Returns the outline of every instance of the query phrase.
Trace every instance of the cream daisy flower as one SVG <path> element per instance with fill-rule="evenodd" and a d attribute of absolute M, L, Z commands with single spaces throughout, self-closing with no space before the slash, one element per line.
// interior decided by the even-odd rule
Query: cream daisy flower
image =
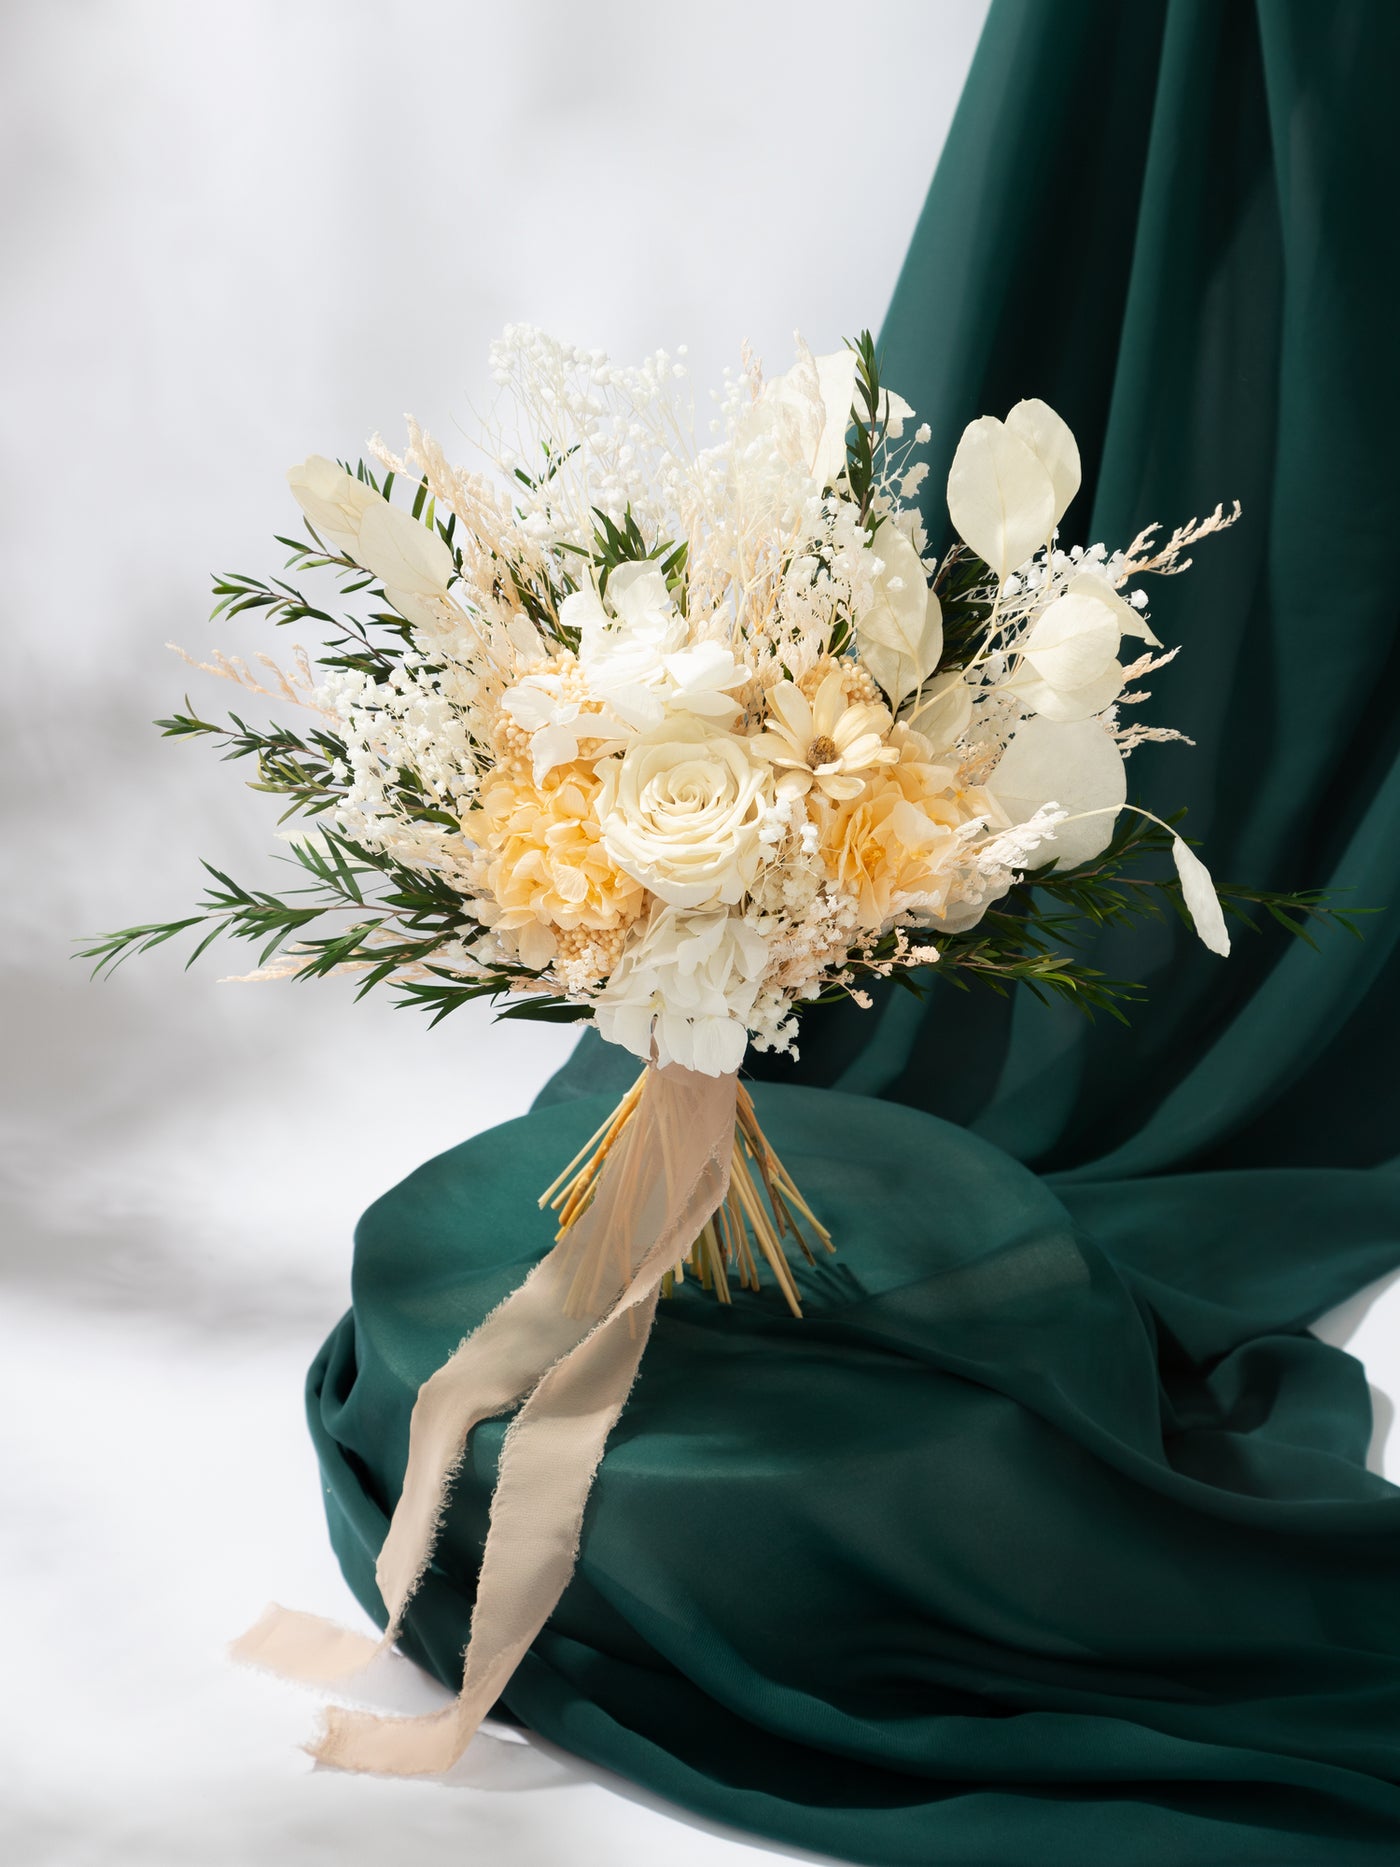
<path fill-rule="evenodd" d="M 834 804 L 856 798 L 864 788 L 866 774 L 897 761 L 899 752 L 884 742 L 892 724 L 888 709 L 876 703 L 847 704 L 841 669 L 833 667 L 809 701 L 794 683 L 782 680 L 767 695 L 768 717 L 766 728 L 752 743 L 753 752 L 780 770 L 779 788 L 793 795 L 805 795 L 814 785 Z"/>

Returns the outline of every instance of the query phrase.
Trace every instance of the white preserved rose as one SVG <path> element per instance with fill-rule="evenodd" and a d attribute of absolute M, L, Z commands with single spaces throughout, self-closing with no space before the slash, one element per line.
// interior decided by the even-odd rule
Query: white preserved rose
<path fill-rule="evenodd" d="M 759 836 L 765 813 L 773 801 L 773 774 L 767 763 L 755 763 L 744 740 L 684 715 L 671 718 L 660 735 L 636 739 L 622 757 L 604 761 L 597 768 L 603 783 L 597 803 L 604 845 L 615 863 L 670 906 L 693 908 L 715 903 L 736 904 L 752 884 L 769 851 Z"/>

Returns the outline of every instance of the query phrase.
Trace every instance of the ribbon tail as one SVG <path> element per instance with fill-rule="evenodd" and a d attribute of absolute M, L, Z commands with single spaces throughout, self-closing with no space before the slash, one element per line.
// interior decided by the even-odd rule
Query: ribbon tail
<path fill-rule="evenodd" d="M 300 1683 L 331 1684 L 359 1673 L 392 1643 L 386 1637 L 380 1640 L 349 1630 L 326 1618 L 270 1603 L 255 1624 L 229 1646 L 229 1655 L 237 1662 Z"/>
<path fill-rule="evenodd" d="M 383 1716 L 357 1709 L 331 1708 L 312 1755 L 336 1768 L 399 1775 L 442 1773 L 459 1758 L 557 1604 L 573 1572 L 587 1499 L 608 1438 L 633 1385 L 653 1322 L 662 1280 L 709 1221 L 728 1191 L 738 1080 L 654 1067 L 648 1071 L 634 1117 L 600 1176 L 592 1203 L 570 1232 L 422 1387 L 413 1412 L 405 1484 L 375 1571 L 390 1623 L 379 1643 L 315 1617 L 274 1607 L 234 1646 L 235 1657 L 296 1680 L 332 1684 L 357 1672 L 393 1642 L 432 1553 L 451 1481 L 475 1423 L 525 1399 L 503 1442 L 459 1699 L 449 1708 L 420 1717 Z M 591 1265 L 609 1267 L 592 1319 L 569 1314 L 581 1252 Z"/>
<path fill-rule="evenodd" d="M 634 1305 L 618 1309 L 586 1341 L 544 1376 L 507 1432 L 504 1442 L 459 1699 L 447 1710 L 409 1719 L 333 1707 L 327 1714 L 324 1735 L 311 1749 L 318 1761 L 346 1770 L 399 1774 L 435 1774 L 449 1769 L 463 1753 L 557 1604 L 573 1572 L 586 1503 L 605 1446 L 638 1372 L 659 1297 L 660 1274 Z"/>

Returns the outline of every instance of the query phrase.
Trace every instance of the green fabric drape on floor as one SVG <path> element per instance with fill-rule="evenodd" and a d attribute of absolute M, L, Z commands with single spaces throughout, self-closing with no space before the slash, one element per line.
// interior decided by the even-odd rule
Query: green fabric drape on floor
<path fill-rule="evenodd" d="M 509 1710 L 548 1737 L 706 1815 L 859 1862 L 1095 1867 L 1400 1860 L 1400 1494 L 1364 1468 L 1372 1411 L 1358 1364 L 1307 1334 L 1309 1319 L 1400 1263 L 1400 1172 L 1390 1063 L 1400 1022 L 1395 910 L 1313 951 L 1261 934 L 1222 963 L 1167 925 L 1102 938 L 1095 962 L 1150 987 L 1130 1027 L 948 989 L 809 1017 L 799 1064 L 754 1059 L 763 1122 L 841 1242 L 840 1258 L 806 1279 L 809 1319 L 794 1324 L 769 1296 L 721 1311 L 688 1289 L 664 1311 L 590 1504 L 578 1575 L 505 1696 Z M 1400 902 L 1400 637 L 1389 563 L 1400 505 L 1400 366 L 1391 334 L 1400 163 L 1387 94 L 1400 64 L 1400 7 L 1362 0 L 997 0 L 884 330 L 887 377 L 934 427 L 932 458 L 945 462 L 965 420 L 1039 394 L 1075 427 L 1087 473 L 1066 534 L 1123 543 L 1149 518 L 1173 523 L 1238 495 L 1246 518 L 1153 596 L 1156 631 L 1184 653 L 1157 678 L 1154 712 L 1198 741 L 1134 753 L 1131 794 L 1160 811 L 1185 800 L 1217 874 L 1270 886 L 1346 886 L 1366 905 Z M 534 1113 L 429 1164 L 370 1211 L 358 1235 L 353 1309 L 312 1369 L 310 1402 L 333 1539 L 351 1586 L 381 1620 L 372 1563 L 400 1482 L 415 1389 L 549 1242 L 532 1195 L 594 1125 L 633 1061 L 587 1038 Z M 411 1651 L 450 1680 L 464 1642 L 501 1422 L 479 1430 L 408 1634 Z"/>

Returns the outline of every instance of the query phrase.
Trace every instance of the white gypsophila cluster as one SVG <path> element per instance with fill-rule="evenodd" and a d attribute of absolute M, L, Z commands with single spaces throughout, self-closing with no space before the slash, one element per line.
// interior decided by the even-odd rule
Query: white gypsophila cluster
<path fill-rule="evenodd" d="M 965 932 L 1031 868 L 1084 862 L 1106 846 L 1125 798 L 1124 754 L 1165 728 L 1121 723 L 1119 709 L 1147 698 L 1128 686 L 1164 664 L 1139 593 L 1119 590 L 1143 566 L 1173 569 L 1188 528 L 1156 556 L 1057 546 L 1057 526 L 1080 481 L 1074 436 L 1041 402 L 969 424 L 948 475 L 949 516 L 985 570 L 977 631 L 950 657 L 935 562 L 917 505 L 929 432 L 900 398 L 883 389 L 858 492 L 846 441 L 853 421 L 868 422 L 853 349 L 818 358 L 802 344 L 788 373 L 766 380 L 751 356 L 720 392 L 706 445 L 699 446 L 683 349 L 631 367 L 514 325 L 491 352 L 500 401 L 485 438 L 500 481 L 459 470 L 414 423 L 402 459 L 375 443 L 383 464 L 422 483 L 418 518 L 319 456 L 292 472 L 292 487 L 321 539 L 373 578 L 406 628 L 379 672 L 333 669 L 315 696 L 345 747 L 334 821 L 361 846 L 447 880 L 463 901 L 463 933 L 434 951 L 435 969 L 561 997 L 589 1010 L 603 1036 L 645 1057 L 712 1072 L 736 1069 L 746 1048 L 792 1049 L 798 1008 L 834 987 L 865 1000 L 859 980 L 938 959 L 939 941 Z M 1203 901 L 1201 878 L 1187 866 L 1188 900 Z"/>
<path fill-rule="evenodd" d="M 347 753 L 343 773 L 348 785 L 333 814 L 339 829 L 366 848 L 384 851 L 411 865 L 458 866 L 457 837 L 443 825 L 423 821 L 422 804 L 458 819 L 469 807 L 478 783 L 476 754 L 471 737 L 471 705 L 475 684 L 470 674 L 449 667 L 431 671 L 404 663 L 396 666 L 386 682 L 376 682 L 359 670 L 331 670 L 316 693 L 317 704 L 336 721 Z M 412 808 L 408 808 L 396 779 L 406 771 L 416 778 Z"/>
<path fill-rule="evenodd" d="M 661 350 L 635 368 L 616 365 L 602 352 L 563 344 L 532 327 L 508 326 L 491 351 L 492 378 L 502 392 L 502 414 L 488 433 L 495 461 L 521 488 L 514 494 L 523 532 L 549 550 L 562 543 L 588 548 L 598 511 L 620 524 L 631 510 L 661 524 L 664 535 L 680 537 L 693 500 L 694 418 L 684 346 L 673 356 Z"/>

